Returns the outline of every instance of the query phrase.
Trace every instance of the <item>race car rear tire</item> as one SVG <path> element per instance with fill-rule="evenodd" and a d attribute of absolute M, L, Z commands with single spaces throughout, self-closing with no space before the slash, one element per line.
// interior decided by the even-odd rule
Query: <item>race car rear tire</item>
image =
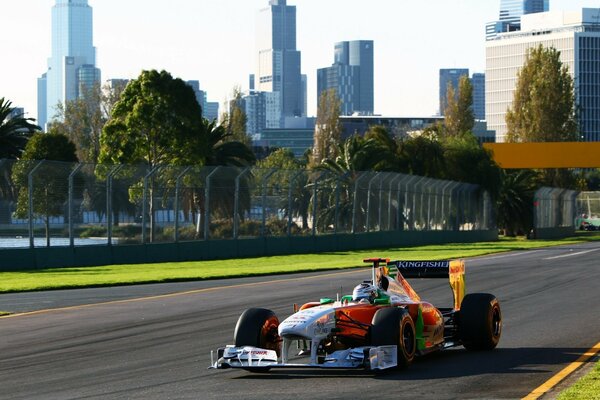
<path fill-rule="evenodd" d="M 262 308 L 251 308 L 244 311 L 240 316 L 237 322 L 234 333 L 234 342 L 236 347 L 249 346 L 272 350 L 276 351 L 277 355 L 280 356 L 281 342 L 278 331 L 279 320 L 273 311 Z M 267 367 L 258 367 L 256 368 L 245 368 L 249 371 L 254 372 L 266 372 L 270 369 Z"/>
<path fill-rule="evenodd" d="M 496 297 L 490 294 L 484 293 L 475 293 L 466 295 L 461 303 L 459 330 L 462 343 L 465 348 L 469 350 L 493 350 L 497 345 L 501 336 L 502 324 L 502 316 L 499 303 Z"/>
<path fill-rule="evenodd" d="M 391 307 L 387 307 L 378 310 L 373 317 L 370 333 L 370 341 L 372 346 L 395 345 L 398 347 L 398 368 L 404 368 L 411 364 L 414 358 L 416 351 L 416 336 L 414 323 L 407 310 L 401 308 Z"/>

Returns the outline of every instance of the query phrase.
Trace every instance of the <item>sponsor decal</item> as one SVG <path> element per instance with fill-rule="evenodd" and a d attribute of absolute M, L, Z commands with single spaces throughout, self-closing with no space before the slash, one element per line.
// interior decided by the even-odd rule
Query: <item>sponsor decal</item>
<path fill-rule="evenodd" d="M 397 267 L 400 268 L 445 268 L 449 267 L 450 262 L 446 260 L 447 261 L 397 261 Z"/>

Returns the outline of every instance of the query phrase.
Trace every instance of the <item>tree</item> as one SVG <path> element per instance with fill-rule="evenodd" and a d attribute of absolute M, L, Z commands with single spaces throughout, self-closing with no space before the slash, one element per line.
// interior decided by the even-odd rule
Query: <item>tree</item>
<path fill-rule="evenodd" d="M 368 200 L 365 196 L 361 196 L 356 205 L 354 197 L 357 182 L 364 171 L 371 171 L 379 161 L 378 154 L 381 150 L 381 145 L 375 138 L 367 138 L 357 135 L 353 135 L 345 140 L 337 149 L 335 159 L 324 159 L 316 169 L 320 171 L 329 172 L 328 176 L 323 180 L 320 186 L 335 188 L 339 186 L 338 193 L 331 191 L 330 196 L 339 196 L 339 200 L 332 197 L 328 200 L 327 204 L 339 204 L 337 221 L 334 207 L 323 209 L 318 217 L 319 224 L 323 226 L 337 225 L 340 230 L 348 231 L 352 228 L 353 216 L 356 215 L 354 227 L 361 230 L 364 226 Z"/>
<path fill-rule="evenodd" d="M 324 159 L 334 160 L 338 154 L 337 152 L 341 141 L 341 125 L 339 121 L 339 117 L 341 112 L 341 102 L 337 94 L 335 89 L 328 89 L 320 94 L 315 128 L 313 154 L 312 165 L 317 167 Z"/>
<path fill-rule="evenodd" d="M 442 178 L 444 174 L 445 165 L 443 144 L 434 137 L 421 135 L 403 140 L 400 145 L 399 162 L 400 168 L 399 172 L 407 173 L 420 176 L 435 178 Z"/>
<path fill-rule="evenodd" d="M 475 184 L 479 185 L 490 193 L 493 199 L 497 198 L 501 184 L 501 172 L 500 167 L 496 164 L 490 151 L 481 147 L 473 135 L 464 135 L 447 139 L 444 144 L 444 179 Z"/>
<path fill-rule="evenodd" d="M 467 76 L 461 76 L 459 80 L 458 93 L 455 94 L 454 88 L 451 83 L 448 84 L 447 95 L 447 106 L 444 113 L 445 121 L 445 135 L 452 137 L 460 136 L 472 132 L 474 125 L 472 86 L 470 80 Z"/>
<path fill-rule="evenodd" d="M 533 199 L 538 186 L 539 186 L 537 173 L 532 170 L 501 170 L 502 180 L 502 186 L 496 201 L 497 217 L 497 223 L 499 228 L 503 229 L 506 236 L 514 236 L 518 234 L 526 234 L 533 226 Z"/>
<path fill-rule="evenodd" d="M 228 140 L 241 142 L 249 147 L 252 143 L 252 138 L 248 135 L 246 130 L 247 118 L 243 106 L 244 102 L 240 88 L 236 86 L 233 91 L 232 100 L 229 101 L 229 112 L 224 114 L 223 114 L 221 126 L 224 126 L 227 133 Z"/>
<path fill-rule="evenodd" d="M 35 119 L 31 118 L 25 118 L 23 114 L 13 115 L 15 109 L 12 107 L 12 103 L 4 98 L 0 98 L 0 159 L 19 159 L 31 135 L 37 131 L 41 131 L 40 127 L 34 124 Z"/>
<path fill-rule="evenodd" d="M 124 86 L 111 87 L 107 85 L 102 88 L 98 83 L 89 88 L 84 88 L 81 97 L 58 105 L 57 114 L 50 125 L 50 132 L 65 134 L 76 144 L 78 160 L 85 163 L 94 163 L 98 162 L 100 151 L 100 140 L 102 129 L 111 116 L 112 110 L 124 89 Z"/>
<path fill-rule="evenodd" d="M 163 164 L 180 164 L 189 158 L 188 148 L 190 142 L 198 139 L 203 125 L 200 106 L 197 102 L 193 89 L 180 79 L 175 79 L 166 71 L 142 71 L 140 76 L 128 84 L 113 110 L 112 115 L 101 132 L 99 163 L 120 164 L 126 163 L 135 164 L 141 163 L 152 167 Z"/>
<path fill-rule="evenodd" d="M 64 205 L 68 196 L 67 182 L 72 168 L 72 164 L 64 164 L 78 162 L 75 152 L 75 146 L 65 135 L 57 134 L 36 134 L 28 142 L 22 157 L 23 161 L 28 160 L 33 162 L 18 163 L 13 170 L 13 180 L 20 187 L 18 197 L 16 215 L 20 218 L 29 218 L 29 198 L 31 194 L 33 207 L 32 212 L 35 218 L 44 218 L 47 246 L 50 246 L 50 217 L 64 215 Z M 38 165 L 38 160 L 43 160 L 44 164 L 33 176 L 33 192 L 29 194 L 28 177 L 33 167 Z M 64 163 L 57 163 L 51 161 L 61 161 Z"/>
<path fill-rule="evenodd" d="M 299 217 L 302 222 L 302 229 L 305 230 L 309 227 L 308 222 L 311 193 L 308 187 L 309 181 L 309 174 L 306 170 L 309 158 L 308 155 L 300 159 L 296 158 L 291 150 L 287 149 L 278 149 L 262 160 L 257 163 L 257 167 L 263 169 L 277 169 L 272 179 L 277 181 L 283 187 L 291 190 L 292 199 L 291 208 L 287 199 L 281 202 L 281 209 L 285 210 L 285 216 Z M 300 173 L 303 169 L 306 173 Z"/>
<path fill-rule="evenodd" d="M 200 106 L 197 101 L 193 89 L 180 79 L 175 79 L 166 71 L 142 71 L 138 78 L 129 82 L 115 106 L 110 119 L 105 125 L 101 133 L 99 161 L 102 164 L 144 164 L 150 169 L 160 165 L 182 165 L 195 158 L 190 145 L 202 140 L 203 121 Z M 150 241 L 154 241 L 154 190 L 156 179 L 154 175 L 150 181 L 149 195 Z M 130 189 L 130 198 L 139 201 L 141 182 L 136 187 Z M 99 171 L 98 176 L 106 175 Z"/>
<path fill-rule="evenodd" d="M 506 114 L 507 134 L 507 142 L 543 142 L 578 141 L 578 126 L 576 116 L 574 85 L 567 66 L 560 61 L 560 52 L 553 47 L 545 48 L 541 45 L 529 49 L 524 66 L 519 70 L 513 101 Z"/>

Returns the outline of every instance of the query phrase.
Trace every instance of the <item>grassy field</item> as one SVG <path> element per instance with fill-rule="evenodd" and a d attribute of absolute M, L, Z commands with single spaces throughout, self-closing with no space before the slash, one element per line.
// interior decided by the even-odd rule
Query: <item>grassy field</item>
<path fill-rule="evenodd" d="M 372 257 L 385 257 L 393 259 L 418 260 L 430 259 L 434 260 L 470 257 L 515 250 L 520 250 L 595 240 L 600 240 L 600 234 L 583 234 L 572 238 L 553 241 L 504 238 L 496 242 L 487 242 L 468 244 L 453 244 L 357 251 L 300 255 L 281 256 L 215 261 L 99 266 L 101 267 L 62 268 L 0 273 L 0 293 L 91 287 L 213 279 L 339 269 L 362 266 L 362 259 Z"/>
<path fill-rule="evenodd" d="M 593 370 L 587 375 L 578 380 L 574 385 L 562 392 L 557 398 L 557 400 L 579 400 L 583 399 L 588 400 L 600 400 L 600 362 L 595 365 Z"/>

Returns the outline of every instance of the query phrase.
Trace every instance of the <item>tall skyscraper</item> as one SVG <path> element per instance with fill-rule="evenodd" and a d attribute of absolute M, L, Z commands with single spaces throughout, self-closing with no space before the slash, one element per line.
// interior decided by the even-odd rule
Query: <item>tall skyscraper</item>
<path fill-rule="evenodd" d="M 317 71 L 317 96 L 319 97 L 323 91 L 334 88 L 341 102 L 341 109 L 342 115 L 351 115 L 355 113 L 370 115 L 374 113 L 374 43 L 370 40 L 337 42 L 334 47 L 334 64 L 330 67 L 322 68 Z"/>
<path fill-rule="evenodd" d="M 521 30 L 521 18 L 523 15 L 535 13 L 545 12 L 549 11 L 549 0 L 501 0 L 500 7 L 499 20 L 486 24 L 486 36 L 487 40 L 493 40 L 499 33 L 517 31 Z"/>
<path fill-rule="evenodd" d="M 457 91 L 458 93 L 459 81 L 462 76 L 469 76 L 469 69 L 460 68 L 460 69 L 455 68 L 451 69 L 439 69 L 439 108 L 440 106 L 439 114 L 444 115 L 447 104 L 447 93 L 448 85 L 451 84 L 454 89 L 456 95 Z"/>
<path fill-rule="evenodd" d="M 257 91 L 279 93 L 280 99 L 279 103 L 282 127 L 285 117 L 300 117 L 305 115 L 301 73 L 301 53 L 296 48 L 296 7 L 287 5 L 286 0 L 270 0 L 269 7 L 260 10 L 257 21 L 257 29 L 258 63 L 255 78 L 255 87 Z"/>
<path fill-rule="evenodd" d="M 496 142 L 505 142 L 507 128 L 505 118 L 507 109 L 511 107 L 518 77 L 518 72 L 524 65 L 529 48 L 540 46 L 553 47 L 560 52 L 560 59 L 574 79 L 574 84 L 580 129 L 584 141 L 600 141 L 600 80 L 597 75 L 600 70 L 600 34 L 598 30 L 599 8 L 585 8 L 576 12 L 555 12 L 539 13 L 523 16 L 521 32 L 499 34 L 497 39 L 486 42 L 486 117 L 488 128 L 496 132 Z"/>
<path fill-rule="evenodd" d="M 88 4 L 87 0 L 57 0 L 52 9 L 52 23 L 51 56 L 48 60 L 48 70 L 38 81 L 38 108 L 45 105 L 45 109 L 38 109 L 38 123 L 43 127 L 55 116 L 57 104 L 75 99 L 82 94 L 84 89 L 100 81 L 100 70 L 96 68 L 96 51 L 93 45 L 93 20 L 92 9 Z M 43 100 L 45 96 L 45 104 Z"/>
<path fill-rule="evenodd" d="M 473 106 L 473 115 L 476 120 L 485 120 L 485 73 L 473 73 L 471 79 L 472 88 Z"/>

